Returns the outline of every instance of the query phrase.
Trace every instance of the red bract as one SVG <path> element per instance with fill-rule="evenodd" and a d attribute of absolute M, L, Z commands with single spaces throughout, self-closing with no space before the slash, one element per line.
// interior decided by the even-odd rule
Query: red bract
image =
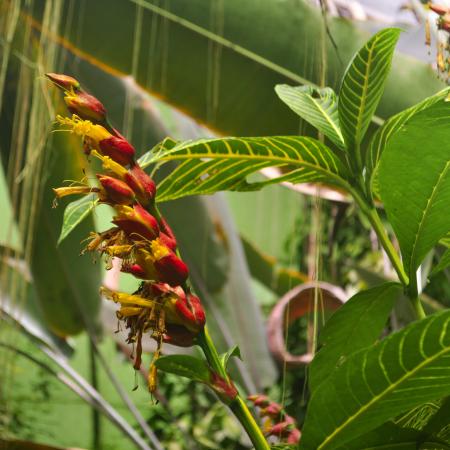
<path fill-rule="evenodd" d="M 104 198 L 100 198 L 101 201 L 113 204 L 128 205 L 134 201 L 135 197 L 133 190 L 124 182 L 116 178 L 104 175 L 97 174 L 97 177 L 103 188 L 104 192 Z"/>
<path fill-rule="evenodd" d="M 153 180 L 142 169 L 137 163 L 134 163 L 124 178 L 127 183 L 134 191 L 139 201 L 142 205 L 146 205 L 150 204 L 154 200 L 156 192 L 156 186 Z"/>
<path fill-rule="evenodd" d="M 184 284 L 188 277 L 188 273 L 189 273 L 187 265 L 171 250 L 167 248 L 168 251 L 167 254 L 159 259 L 155 259 L 154 266 L 160 280 L 169 284 L 172 286 L 176 286 Z"/>
<path fill-rule="evenodd" d="M 98 142 L 98 147 L 102 154 L 109 157 L 116 162 L 122 165 L 127 165 L 132 164 L 134 160 L 135 150 L 133 146 L 125 139 L 121 138 L 111 135 L 111 136 Z"/>
<path fill-rule="evenodd" d="M 164 342 L 174 345 L 182 347 L 189 347 L 193 345 L 196 334 L 192 332 L 185 327 L 181 325 L 173 324 L 166 324 L 166 332 L 164 335 Z"/>
<path fill-rule="evenodd" d="M 104 106 L 98 99 L 91 95 L 82 91 L 74 94 L 67 94 L 64 99 L 69 110 L 71 112 L 84 120 L 89 120 L 95 123 L 103 123 L 106 118 L 106 112 Z"/>
<path fill-rule="evenodd" d="M 74 78 L 70 76 L 62 74 L 51 73 L 47 73 L 46 75 L 55 85 L 64 90 L 70 91 L 68 90 L 72 89 L 73 91 L 77 91 L 80 89 L 80 85 L 78 81 Z"/>
<path fill-rule="evenodd" d="M 136 204 L 133 208 L 126 206 L 121 206 L 119 205 L 115 208 L 118 213 L 118 215 L 114 217 L 113 223 L 121 229 L 134 240 L 146 239 L 151 240 L 155 239 L 159 233 L 159 228 L 157 220 L 140 205 Z"/>

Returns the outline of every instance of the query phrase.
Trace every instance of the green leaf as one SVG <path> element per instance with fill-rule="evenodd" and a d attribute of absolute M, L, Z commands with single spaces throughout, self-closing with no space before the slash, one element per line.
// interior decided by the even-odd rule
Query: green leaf
<path fill-rule="evenodd" d="M 163 371 L 174 374 L 204 383 L 208 383 L 210 379 L 210 371 L 205 361 L 195 357 L 187 355 L 169 355 L 158 358 L 155 362 L 157 368 Z"/>
<path fill-rule="evenodd" d="M 322 22 L 320 10 L 303 1 L 290 0 L 280 4 L 271 0 L 227 0 L 220 5 L 208 4 L 203 0 L 161 2 L 157 0 L 126 2 L 119 0 L 97 0 L 89 3 L 89 10 L 77 9 L 81 22 L 71 21 L 55 31 L 55 40 L 66 45 L 71 71 L 78 71 L 78 65 L 70 63 L 71 52 L 76 55 L 77 61 L 85 59 L 107 71 L 120 75 L 131 74 L 139 85 L 224 135 L 250 136 L 284 134 L 297 134 L 299 121 L 273 94 L 273 86 L 279 83 L 320 85 L 322 71 L 317 69 L 315 61 L 323 57 L 318 42 L 324 44 L 327 59 L 325 78 L 329 86 L 337 89 L 343 73 L 342 61 L 348 61 L 368 38 L 368 33 L 361 30 L 359 25 L 340 18 L 329 18 L 329 27 L 339 50 L 339 56 L 328 38 L 318 35 Z M 380 105 L 380 117 L 387 117 L 411 105 L 440 89 L 443 85 L 428 64 L 398 53 L 395 59 L 393 72 L 386 94 Z M 42 28 L 42 19 L 37 13 L 32 23 L 36 33 Z M 63 17 L 70 15 L 70 3 L 64 2 L 61 9 Z M 28 8 L 25 8 L 20 20 L 27 21 Z M 115 102 L 115 96 L 111 95 L 106 107 Z M 79 76 L 81 72 L 71 72 L 72 76 Z M 177 64 L 167 64 L 168 58 Z M 404 73 L 415 74 L 405 78 Z M 251 34 L 248 24 L 252 24 Z"/>
<path fill-rule="evenodd" d="M 428 97 L 419 103 L 395 115 L 388 120 L 376 131 L 371 140 L 368 151 L 366 155 L 366 165 L 367 175 L 370 185 L 372 184 L 381 155 L 387 143 L 392 136 L 399 131 L 406 122 L 417 113 L 428 108 L 443 99 L 447 98 L 450 92 L 450 88 L 446 88 L 432 96 Z"/>
<path fill-rule="evenodd" d="M 448 142 L 450 138 L 449 124 L 450 112 L 450 103 L 441 101 L 416 114 L 402 126 L 401 130 L 389 140 L 381 158 L 379 168 L 379 185 L 381 198 L 384 204 L 388 218 L 398 238 L 405 268 L 411 280 L 415 279 L 416 270 L 428 252 L 450 229 L 450 215 L 443 210 L 450 202 L 450 166 Z"/>
<path fill-rule="evenodd" d="M 147 160 L 147 164 L 159 164 L 177 159 L 182 163 L 158 185 L 158 201 L 173 200 L 187 195 L 210 194 L 222 190 L 241 190 L 245 191 L 257 189 L 269 184 L 285 181 L 296 183 L 311 181 L 323 181 L 344 188 L 348 187 L 345 179 L 347 172 L 338 158 L 323 144 L 312 138 L 292 136 L 285 137 L 204 139 L 182 143 L 172 147 L 172 140 L 168 149 L 163 141 L 160 148 L 153 151 L 153 158 Z M 245 178 L 263 168 L 276 166 L 290 170 L 285 175 L 266 181 L 249 183 Z"/>
<path fill-rule="evenodd" d="M 349 355 L 369 346 L 378 339 L 386 323 L 395 301 L 403 288 L 398 283 L 388 282 L 379 286 L 357 293 L 335 312 L 328 321 L 321 333 L 319 341 L 323 346 L 315 356 L 310 367 L 310 385 L 312 392 L 315 392 L 319 385 L 333 375 L 333 369 L 344 361 Z"/>
<path fill-rule="evenodd" d="M 443 401 L 441 405 L 434 415 L 432 416 L 423 429 L 423 432 L 428 434 L 432 436 L 439 436 L 444 429 L 449 427 L 450 423 L 450 397 L 446 397 Z"/>
<path fill-rule="evenodd" d="M 226 352 L 221 355 L 220 354 L 220 359 L 224 368 L 226 369 L 228 365 L 229 359 L 232 357 L 236 357 L 240 359 L 242 359 L 241 357 L 241 353 L 239 348 L 236 344 Z"/>
<path fill-rule="evenodd" d="M 321 89 L 310 86 L 302 86 L 294 87 L 287 85 L 276 85 L 275 90 L 280 99 L 285 103 L 297 114 L 312 125 L 319 131 L 329 138 L 338 148 L 345 149 L 345 144 L 339 124 L 339 119 L 336 96 L 335 92 L 330 88 L 325 88 Z"/>
<path fill-rule="evenodd" d="M 339 447 L 339 450 L 417 450 L 419 445 L 423 438 L 424 434 L 414 429 L 408 428 L 403 428 L 391 422 L 388 422 L 366 434 L 365 434 L 343 446 Z"/>
<path fill-rule="evenodd" d="M 441 257 L 438 264 L 434 267 L 430 273 L 430 277 L 445 269 L 449 266 L 450 266 L 450 249 L 447 249 L 443 255 Z"/>
<path fill-rule="evenodd" d="M 359 147 L 383 93 L 385 84 L 390 68 L 395 47 L 401 30 L 394 28 L 386 28 L 375 34 L 359 51 L 354 57 L 344 75 L 339 93 L 339 99 L 338 106 L 340 123 L 345 142 L 350 153 L 356 160 L 360 160 Z"/>
<path fill-rule="evenodd" d="M 91 213 L 95 207 L 98 202 L 97 196 L 94 194 L 90 194 L 68 204 L 64 211 L 63 221 L 60 235 L 57 244 L 58 245 Z"/>
<path fill-rule="evenodd" d="M 380 425 L 403 412 L 421 404 L 450 394 L 450 310 L 433 315 L 414 323 L 374 345 L 350 356 L 312 396 L 307 413 L 300 449 L 307 450 L 335 449 Z"/>

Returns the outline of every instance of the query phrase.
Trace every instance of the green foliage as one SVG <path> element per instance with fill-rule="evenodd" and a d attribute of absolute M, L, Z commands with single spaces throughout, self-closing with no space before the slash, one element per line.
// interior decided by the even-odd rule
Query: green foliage
<path fill-rule="evenodd" d="M 208 367 L 204 360 L 188 355 L 169 355 L 158 358 L 155 362 L 157 368 L 165 372 L 174 374 L 204 383 L 208 383 L 210 379 L 210 372 Z"/>
<path fill-rule="evenodd" d="M 280 99 L 285 103 L 297 114 L 316 128 L 332 141 L 339 149 L 345 149 L 344 139 L 339 124 L 339 119 L 336 95 L 334 91 L 330 88 L 318 89 L 307 85 L 303 86 L 293 87 L 286 85 L 276 85 L 275 90 Z"/>
<path fill-rule="evenodd" d="M 93 194 L 82 197 L 78 200 L 72 202 L 65 208 L 64 213 L 63 221 L 61 229 L 61 233 L 58 239 L 58 245 L 74 230 L 77 225 L 81 223 L 94 209 L 98 201 L 96 198 L 97 196 Z"/>
<path fill-rule="evenodd" d="M 449 134 L 448 122 L 450 115 L 450 102 L 440 101 L 424 110 L 419 112 L 409 119 L 402 127 L 388 142 L 380 160 L 379 173 L 380 194 L 390 221 L 399 241 L 405 268 L 412 282 L 414 282 L 416 270 L 425 256 L 440 239 L 446 235 L 450 228 L 450 216 L 443 213 L 442 206 L 450 202 L 450 164 L 447 145 Z M 408 197 L 414 201 L 405 201 Z"/>
<path fill-rule="evenodd" d="M 414 323 L 400 331 L 391 335 L 374 346 L 362 350 L 350 356 L 335 370 L 330 378 L 312 396 L 305 423 L 301 449 L 334 449 L 378 426 L 394 416 L 424 402 L 445 396 L 450 394 L 450 367 L 448 363 L 450 356 L 450 311 L 445 311 Z"/>
<path fill-rule="evenodd" d="M 380 31 L 371 38 L 354 57 L 344 75 L 339 93 L 338 109 L 340 122 L 344 139 L 351 157 L 356 159 L 358 169 L 361 169 L 361 156 L 359 147 L 382 95 L 391 64 L 394 51 L 400 33 L 400 29 L 389 28 Z"/>
<path fill-rule="evenodd" d="M 341 364 L 353 353 L 369 346 L 379 338 L 396 299 L 401 291 L 401 285 L 397 283 L 385 283 L 385 284 L 357 293 L 332 315 L 321 334 L 319 343 L 322 347 L 315 357 L 310 367 L 310 387 L 313 393 L 320 388 L 321 383 L 327 382 L 329 376 L 333 374 L 333 369 Z"/>
<path fill-rule="evenodd" d="M 259 189 L 266 185 L 286 181 L 297 183 L 313 181 L 324 181 L 342 187 L 346 186 L 347 171 L 339 159 L 323 144 L 313 138 L 292 136 L 291 137 L 241 138 L 206 139 L 174 145 L 170 139 L 168 146 L 165 141 L 161 145 L 152 151 L 153 155 L 146 164 L 159 164 L 176 159 L 183 162 L 158 185 L 157 197 L 158 201 L 172 200 L 186 195 L 211 194 L 220 190 L 241 190 L 245 191 Z M 274 179 L 258 182 L 249 182 L 245 179 L 263 168 L 275 166 L 290 170 L 285 174 Z"/>

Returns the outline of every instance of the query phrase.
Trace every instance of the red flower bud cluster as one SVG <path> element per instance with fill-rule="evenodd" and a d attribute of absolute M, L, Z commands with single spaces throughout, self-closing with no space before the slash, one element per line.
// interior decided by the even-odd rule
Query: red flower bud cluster
<path fill-rule="evenodd" d="M 265 419 L 264 425 L 264 429 L 267 435 L 276 437 L 288 444 L 296 444 L 300 441 L 301 433 L 297 427 L 295 419 L 287 414 L 284 410 L 282 406 L 277 403 L 273 402 L 265 395 L 252 395 L 247 398 L 254 403 L 254 405 L 260 408 L 259 413 L 261 417 Z"/>
<path fill-rule="evenodd" d="M 85 152 L 101 160 L 104 172 L 97 174 L 98 186 L 78 185 L 54 189 L 56 196 L 61 197 L 71 194 L 81 194 L 96 193 L 100 202 L 108 204 L 116 211 L 112 221 L 114 227 L 102 233 L 92 233 L 90 241 L 85 250 L 98 252 L 105 255 L 108 261 L 113 257 L 121 258 L 122 262 L 121 270 L 143 280 L 138 291 L 133 294 L 114 292 L 104 288 L 102 292 L 105 297 L 121 305 L 116 317 L 125 324 L 129 332 L 127 342 L 136 344 L 135 369 L 140 368 L 142 347 L 141 341 L 144 333 L 149 333 L 158 343 L 154 358 L 159 356 L 162 343 L 166 342 L 180 346 L 190 346 L 204 326 L 206 319 L 200 299 L 192 293 L 187 283 L 189 271 L 187 265 L 179 256 L 176 239 L 169 225 L 159 212 L 155 203 L 156 185 L 134 159 L 135 150 L 122 135 L 108 124 L 105 109 L 99 100 L 82 90 L 78 81 L 70 76 L 52 73 L 46 75 L 53 83 L 65 92 L 65 101 L 73 117 L 57 117 L 58 122 L 83 138 Z M 156 368 L 153 361 L 150 369 L 149 388 L 154 391 L 156 385 Z"/>

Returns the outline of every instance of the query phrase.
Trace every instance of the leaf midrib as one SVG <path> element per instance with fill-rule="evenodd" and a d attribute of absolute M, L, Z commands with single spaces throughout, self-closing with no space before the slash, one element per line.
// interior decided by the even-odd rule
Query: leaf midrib
<path fill-rule="evenodd" d="M 356 419 L 373 405 L 392 391 L 400 384 L 412 376 L 421 369 L 446 353 L 450 351 L 450 344 L 430 358 L 423 361 L 412 370 L 408 372 L 388 387 L 388 388 L 372 398 L 372 400 L 362 407 L 354 414 L 347 419 L 342 425 L 337 428 L 330 434 L 327 437 L 320 445 L 317 450 L 325 448 L 326 444 L 332 440 L 341 430 L 345 429 L 345 427 Z M 447 319 L 441 335 L 445 333 L 450 319 Z M 430 327 L 434 321 L 430 321 L 430 323 L 426 329 Z"/>
<path fill-rule="evenodd" d="M 322 107 L 314 97 L 309 97 L 312 101 L 322 113 L 325 118 L 329 123 L 332 127 L 338 138 L 343 147 L 345 147 L 345 144 L 343 136 L 341 131 L 337 124 L 335 122 L 327 112 Z"/>

